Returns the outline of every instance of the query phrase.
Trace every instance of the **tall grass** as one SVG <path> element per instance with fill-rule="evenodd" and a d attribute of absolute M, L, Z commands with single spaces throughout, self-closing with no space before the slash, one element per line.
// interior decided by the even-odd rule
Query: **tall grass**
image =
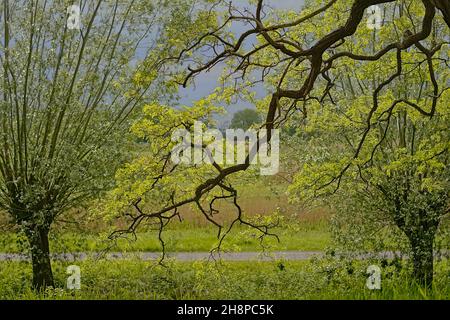
<path fill-rule="evenodd" d="M 284 261 L 264 262 L 245 262 L 209 263 L 204 262 L 184 263 L 169 261 L 166 267 L 156 265 L 152 263 L 134 260 L 127 261 L 87 261 L 76 263 L 81 269 L 81 290 L 73 291 L 65 289 L 67 263 L 53 263 L 57 289 L 48 290 L 44 293 L 37 294 L 30 289 L 31 274 L 29 266 L 23 262 L 0 262 L 0 299 L 450 299 L 449 272 L 449 262 L 445 260 L 437 263 L 433 291 L 427 291 L 416 285 L 409 277 L 406 269 L 396 272 L 387 267 L 382 270 L 382 290 L 369 290 L 365 285 L 367 277 L 365 271 L 369 262 L 353 262 L 351 273 L 347 263 L 316 260 L 318 261 L 288 262 Z"/>

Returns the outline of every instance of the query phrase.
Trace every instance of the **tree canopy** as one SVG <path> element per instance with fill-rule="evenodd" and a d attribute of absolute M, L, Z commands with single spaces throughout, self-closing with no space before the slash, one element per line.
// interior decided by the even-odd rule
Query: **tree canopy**
<path fill-rule="evenodd" d="M 124 135 L 117 130 L 127 128 L 126 119 L 139 104 L 155 97 L 154 92 L 158 91 L 158 97 L 171 93 L 170 82 L 161 85 L 154 80 L 165 72 L 161 61 L 168 46 L 157 34 L 162 25 L 170 25 L 169 15 L 174 12 L 168 3 L 143 0 L 129 1 L 82 1 L 73 8 L 68 1 L 14 1 L 4 0 L 1 5 L 0 18 L 1 26 L 0 67 L 2 75 L 0 83 L 0 208 L 7 211 L 15 224 L 24 230 L 29 239 L 33 261 L 34 286 L 39 289 L 53 284 L 49 256 L 48 233 L 53 222 L 69 208 L 95 196 L 98 192 L 111 187 L 114 170 L 120 159 L 117 141 Z M 139 72 L 145 65 L 145 75 Z"/>
<path fill-rule="evenodd" d="M 183 33 L 187 40 L 187 46 L 181 47 L 177 59 L 189 65 L 180 84 L 189 87 L 197 75 L 225 64 L 221 85 L 214 94 L 214 100 L 224 103 L 237 96 L 255 104 L 260 112 L 266 115 L 263 125 L 265 129 L 281 128 L 290 123 L 322 133 L 318 137 L 319 141 L 331 137 L 339 151 L 331 155 L 325 153 L 315 167 L 303 167 L 292 187 L 293 194 L 333 194 L 341 188 L 345 179 L 360 178 L 363 184 L 370 178 L 379 188 L 384 182 L 401 187 L 396 181 L 406 169 L 411 179 L 411 196 L 415 198 L 407 203 L 433 216 L 428 210 L 430 205 L 439 198 L 439 217 L 448 205 L 447 198 L 438 195 L 441 190 L 445 195 L 447 186 L 446 178 L 430 184 L 429 174 L 449 174 L 438 170 L 444 169 L 448 160 L 448 127 L 444 126 L 448 119 L 448 56 L 450 9 L 447 1 L 368 0 L 328 1 L 306 1 L 302 11 L 272 9 L 264 0 L 259 0 L 249 5 L 236 5 L 223 1 L 212 1 L 212 10 L 199 10 L 198 15 L 205 19 L 198 27 L 202 32 Z M 178 215 L 179 207 L 189 204 L 195 204 L 206 218 L 222 230 L 222 226 L 214 220 L 214 204 L 222 198 L 233 198 L 240 222 L 241 211 L 237 201 L 237 192 L 232 186 L 232 176 L 249 168 L 250 162 L 248 157 L 246 163 L 223 167 L 214 162 L 206 176 L 189 188 L 191 196 L 187 198 L 184 193 L 172 192 L 169 204 L 155 210 L 138 206 L 143 198 L 161 190 L 161 177 L 169 176 L 180 168 L 161 166 L 154 174 L 146 176 L 145 188 L 139 188 L 140 195 L 137 201 L 127 203 L 138 213 L 131 216 L 130 228 L 124 232 L 134 232 L 142 221 L 169 220 Z M 382 6 L 384 14 L 381 29 L 369 27 L 366 14 L 372 5 Z M 262 99 L 255 98 L 255 87 L 263 82 L 269 95 Z M 434 196 L 425 199 L 422 194 L 431 190 Z M 267 228 L 256 226 L 264 235 L 268 233 Z M 438 130 L 430 133 L 428 121 Z M 166 164 L 163 156 L 159 161 Z M 212 52 L 212 57 L 203 52 Z"/>
<path fill-rule="evenodd" d="M 248 130 L 251 126 L 260 122 L 260 116 L 256 110 L 250 109 L 245 109 L 240 111 L 239 111 L 234 114 L 230 125 L 230 128 L 238 129 L 240 128 L 244 130 Z"/>

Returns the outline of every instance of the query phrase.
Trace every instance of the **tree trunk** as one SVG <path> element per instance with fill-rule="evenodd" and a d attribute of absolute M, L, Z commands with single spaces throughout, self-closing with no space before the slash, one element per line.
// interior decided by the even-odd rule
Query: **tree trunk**
<path fill-rule="evenodd" d="M 433 249 L 434 237 L 435 233 L 428 230 L 428 232 L 419 232 L 415 233 L 410 237 L 410 241 L 412 252 L 413 276 L 420 285 L 427 288 L 431 289 L 433 280 Z"/>
<path fill-rule="evenodd" d="M 448 0 L 432 0 L 432 3 L 442 12 L 444 19 L 449 28 L 450 26 L 450 4 Z"/>
<path fill-rule="evenodd" d="M 41 227 L 33 227 L 26 230 L 26 232 L 30 246 L 31 256 L 32 260 L 33 280 L 33 288 L 38 291 L 41 291 L 48 287 L 54 287 L 54 283 L 51 265 L 50 257 L 49 242 L 48 237 L 49 229 Z"/>

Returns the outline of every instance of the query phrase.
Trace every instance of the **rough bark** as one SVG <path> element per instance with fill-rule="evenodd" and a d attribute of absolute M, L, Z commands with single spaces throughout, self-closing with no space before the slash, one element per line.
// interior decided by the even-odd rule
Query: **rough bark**
<path fill-rule="evenodd" d="M 422 225 L 421 228 L 409 233 L 408 237 L 411 245 L 411 257 L 413 269 L 413 276 L 417 283 L 424 287 L 431 289 L 433 281 L 433 262 L 434 252 L 433 247 L 436 230 L 435 226 L 426 226 Z"/>
<path fill-rule="evenodd" d="M 450 1 L 446 0 L 432 0 L 432 3 L 442 12 L 444 20 L 449 27 L 450 29 Z"/>
<path fill-rule="evenodd" d="M 34 226 L 27 229 L 26 232 L 30 246 L 31 256 L 32 260 L 33 280 L 32 284 L 34 289 L 38 291 L 44 290 L 48 287 L 54 287 L 54 283 L 51 265 L 49 243 L 48 237 L 49 229 L 44 227 Z"/>

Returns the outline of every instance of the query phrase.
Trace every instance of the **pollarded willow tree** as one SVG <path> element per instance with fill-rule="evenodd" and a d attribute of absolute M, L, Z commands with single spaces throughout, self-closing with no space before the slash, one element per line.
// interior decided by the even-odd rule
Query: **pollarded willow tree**
<path fill-rule="evenodd" d="M 374 152 L 382 143 L 385 135 L 375 135 L 386 118 L 398 110 L 410 109 L 425 120 L 436 117 L 438 106 L 445 104 L 445 93 L 448 86 L 448 68 L 448 41 L 450 22 L 450 4 L 444 0 L 351 0 L 307 1 L 301 11 L 272 9 L 269 1 L 260 0 L 240 7 L 226 1 L 213 1 L 212 10 L 197 10 L 199 16 L 204 15 L 198 24 L 199 29 L 208 28 L 207 33 L 188 30 L 181 32 L 189 40 L 186 46 L 178 46 L 179 53 L 175 58 L 190 61 L 181 85 L 187 86 L 192 83 L 197 75 L 215 68 L 224 67 L 223 86 L 219 88 L 214 99 L 225 101 L 237 96 L 256 102 L 251 91 L 262 81 L 270 94 L 257 105 L 266 115 L 264 128 L 270 130 L 267 138 L 271 139 L 270 129 L 282 128 L 283 124 L 299 115 L 307 119 L 310 108 L 336 106 L 327 112 L 317 113 L 326 122 L 332 119 L 326 115 L 339 112 L 339 103 L 343 103 L 342 92 L 360 86 L 348 103 L 355 103 L 354 112 L 358 113 L 358 125 L 353 132 L 351 153 L 333 166 L 333 171 L 315 188 L 332 192 L 340 188 L 342 179 L 365 161 L 371 147 Z M 166 224 L 178 216 L 180 207 L 192 203 L 208 220 L 219 228 L 219 238 L 227 233 L 221 233 L 223 226 L 215 220 L 217 202 L 229 198 L 236 207 L 237 216 L 233 223 L 247 223 L 237 202 L 237 190 L 231 186 L 233 176 L 250 168 L 250 157 L 242 164 L 226 166 L 213 162 L 208 172 L 189 182 L 189 188 L 168 187 L 164 182 L 185 170 L 195 170 L 196 166 L 178 166 L 170 163 L 170 148 L 160 149 L 151 160 L 158 163 L 150 167 L 145 158 L 120 172 L 118 188 L 114 194 L 121 210 L 126 212 L 131 224 L 125 232 L 133 232 L 143 223 L 156 224 L 161 232 Z M 141 126 L 141 132 L 156 133 L 158 137 L 167 137 L 171 127 L 158 128 L 163 111 L 159 107 L 149 108 Z M 406 93 L 396 89 L 405 78 L 412 75 L 415 79 L 420 78 L 421 96 L 407 94 L 411 87 L 405 87 Z M 377 11 L 387 14 L 381 18 L 381 29 L 375 32 L 369 28 L 374 5 L 379 6 Z M 372 79 L 359 79 L 349 72 L 341 72 L 353 68 L 363 68 Z M 146 198 L 153 198 L 156 193 L 164 199 L 156 207 L 144 205 Z M 174 123 L 173 130 L 178 126 L 191 128 L 195 116 Z M 145 175 L 137 175 L 136 165 L 145 166 L 148 170 Z M 268 234 L 267 226 L 255 225 L 264 235 Z M 426 282 L 429 273 L 423 272 L 416 275 Z M 137 176 L 142 182 L 133 186 L 132 179 Z M 403 9 L 404 15 L 396 16 Z"/>
<path fill-rule="evenodd" d="M 433 276 L 433 245 L 436 234 L 443 219 L 449 212 L 450 199 L 449 144 L 450 92 L 445 90 L 449 75 L 448 60 L 448 51 L 442 50 L 443 42 L 434 46 L 435 56 L 421 44 L 402 53 L 402 64 L 395 85 L 385 89 L 378 94 L 379 110 L 372 111 L 370 92 L 384 79 L 388 78 L 392 70 L 398 70 L 396 59 L 381 59 L 369 65 L 352 61 L 335 65 L 335 86 L 341 89 L 329 99 L 310 104 L 307 119 L 291 119 L 291 124 L 297 128 L 303 151 L 296 157 L 299 169 L 290 188 L 291 199 L 299 202 L 319 200 L 321 206 L 326 200 L 335 210 L 334 224 L 338 248 L 345 250 L 367 250 L 371 251 L 392 249 L 392 243 L 398 244 L 408 243 L 409 248 L 402 250 L 410 256 L 414 276 L 423 285 L 431 287 Z M 378 42 L 400 31 L 403 25 L 417 24 L 420 7 L 416 5 L 400 6 L 385 11 L 386 17 L 391 17 L 381 30 L 373 30 L 369 42 L 368 51 L 374 53 L 379 49 Z M 437 24 L 434 28 L 434 36 L 444 38 L 448 29 Z M 434 114 L 428 114 L 414 107 L 429 105 Z M 364 145 L 359 146 L 361 133 L 366 135 Z M 366 119 L 373 112 L 369 131 Z M 441 86 L 443 90 L 436 90 L 432 83 Z M 430 70 L 436 70 L 432 78 L 428 77 Z M 358 158 L 353 157 L 359 148 Z M 330 183 L 337 177 L 337 183 Z"/>
<path fill-rule="evenodd" d="M 115 0 L 73 1 L 51 0 L 16 1 L 2 0 L 0 14 L 1 33 L 0 60 L 1 77 L 0 86 L 0 208 L 8 212 L 14 223 L 24 231 L 29 241 L 33 267 L 33 288 L 41 289 L 54 284 L 49 253 L 48 235 L 52 224 L 67 209 L 78 204 L 111 185 L 111 174 L 117 161 L 117 146 L 118 132 L 135 106 L 151 97 L 154 88 L 158 87 L 158 96 L 164 95 L 164 90 L 155 80 L 159 73 L 164 73 L 164 66 L 157 63 L 169 46 L 154 41 L 162 27 L 175 21 L 177 14 L 172 15 L 174 2 L 140 0 L 124 1 Z M 143 57 L 147 57 L 146 75 L 142 76 L 139 71 Z"/>

